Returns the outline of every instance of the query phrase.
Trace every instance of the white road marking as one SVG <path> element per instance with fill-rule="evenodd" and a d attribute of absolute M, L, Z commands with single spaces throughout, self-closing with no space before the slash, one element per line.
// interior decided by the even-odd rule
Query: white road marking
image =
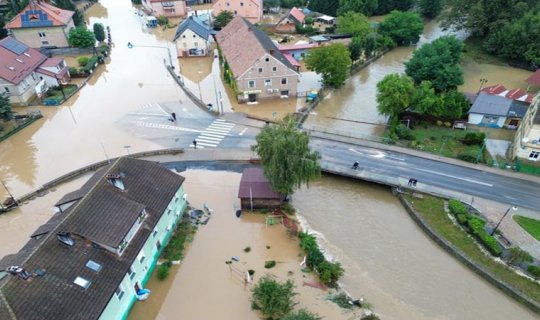
<path fill-rule="evenodd" d="M 146 122 L 140 121 L 136 121 L 135 124 L 137 126 L 152 128 L 164 129 L 180 131 L 192 132 L 196 132 L 199 133 L 204 131 L 200 130 L 199 130 L 170 125 L 165 124 L 153 123 Z"/>
<path fill-rule="evenodd" d="M 230 132 L 235 125 L 234 123 L 229 123 L 225 121 L 220 119 L 216 119 L 213 123 L 208 126 L 195 140 L 197 141 L 197 148 L 199 145 L 209 147 L 217 147 L 220 143 L 226 136 L 230 136 L 229 132 Z M 194 147 L 191 144 L 190 147 Z"/>
<path fill-rule="evenodd" d="M 241 136 L 246 132 L 248 128 L 245 128 L 237 135 Z"/>
<path fill-rule="evenodd" d="M 431 170 L 424 169 L 420 168 L 417 168 L 416 170 L 434 174 L 447 177 L 456 179 L 473 183 L 478 184 L 484 185 L 486 186 L 493 187 L 493 185 L 488 183 L 483 182 L 468 178 L 465 178 L 457 176 L 447 174 Z"/>

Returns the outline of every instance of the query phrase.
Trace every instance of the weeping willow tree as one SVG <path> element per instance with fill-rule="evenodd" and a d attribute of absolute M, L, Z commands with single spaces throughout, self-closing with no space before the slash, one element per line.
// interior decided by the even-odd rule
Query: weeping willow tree
<path fill-rule="evenodd" d="M 275 191 L 279 192 L 287 197 L 293 193 L 294 189 L 298 188 L 302 185 L 320 177 L 321 169 L 319 163 L 319 154 L 310 150 L 309 145 L 309 135 L 305 132 L 300 131 L 296 128 L 294 119 L 288 116 L 278 123 L 266 126 L 256 137 L 257 144 L 251 148 L 258 153 L 263 167 L 264 174 L 267 178 Z"/>

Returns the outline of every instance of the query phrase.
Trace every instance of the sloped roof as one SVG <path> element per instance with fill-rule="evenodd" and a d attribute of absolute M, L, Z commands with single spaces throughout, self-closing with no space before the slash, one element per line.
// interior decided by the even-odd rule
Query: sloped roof
<path fill-rule="evenodd" d="M 241 198 L 249 198 L 251 197 L 255 199 L 283 199 L 283 196 L 279 193 L 273 190 L 270 184 L 264 174 L 262 168 L 248 168 L 243 171 L 239 188 L 238 197 Z"/>
<path fill-rule="evenodd" d="M 528 77 L 527 82 L 531 85 L 535 86 L 540 87 L 540 69 L 537 69 L 532 75 Z"/>
<path fill-rule="evenodd" d="M 72 19 L 74 12 L 72 11 L 61 9 L 42 1 L 38 2 L 36 1 L 32 1 L 14 18 L 10 22 L 6 24 L 6 29 L 33 28 L 59 26 L 67 26 Z"/>
<path fill-rule="evenodd" d="M 303 12 L 297 8 L 295 7 L 294 7 L 290 10 L 289 15 L 292 16 L 298 23 L 302 24 L 304 22 L 305 16 Z"/>
<path fill-rule="evenodd" d="M 503 85 L 499 84 L 491 86 L 489 86 L 482 89 L 481 91 L 484 92 L 494 95 L 499 94 L 507 90 Z"/>
<path fill-rule="evenodd" d="M 195 33 L 200 37 L 207 40 L 210 36 L 210 28 L 203 22 L 197 17 L 192 15 L 183 21 L 178 27 L 173 41 L 175 41 L 188 29 Z"/>
<path fill-rule="evenodd" d="M 508 99 L 497 95 L 492 95 L 485 92 L 480 92 L 474 103 L 469 111 L 469 113 L 483 114 L 487 115 L 502 116 L 507 116 L 511 107 L 513 100 Z"/>
<path fill-rule="evenodd" d="M 73 207 L 63 220 L 45 237 L 39 240 L 39 245 L 28 258 L 18 264 L 30 272 L 39 269 L 45 269 L 45 275 L 28 282 L 12 276 L 0 287 L 0 303 L 8 303 L 16 319 L 98 319 L 129 269 L 183 182 L 184 178 L 153 162 L 121 157 L 108 167 L 106 176 L 101 176 L 85 196 Z M 117 229 L 118 220 L 133 226 L 133 216 L 124 209 L 118 207 L 122 203 L 128 203 L 132 209 L 145 207 L 148 214 L 143 223 L 120 257 L 106 250 L 97 248 L 92 245 L 93 238 L 83 239 L 74 234 L 75 245 L 67 248 L 56 239 L 56 232 L 75 230 L 90 237 L 107 238 L 109 233 Z M 114 187 L 107 181 L 107 175 L 122 173 L 122 178 L 125 188 L 124 192 Z M 75 277 L 82 277 L 92 283 L 85 289 L 74 284 Z M 103 266 L 98 273 L 85 266 L 90 259 Z M 104 230 L 95 230 L 98 225 Z M 139 203 L 136 208 L 132 203 Z"/>
<path fill-rule="evenodd" d="M 0 41 L 0 78 L 1 78 L 13 84 L 17 85 L 48 58 L 35 49 L 31 48 L 11 37 L 6 37 Z"/>
<path fill-rule="evenodd" d="M 252 67 L 255 62 L 260 59 L 266 54 L 271 55 L 290 69 L 295 69 L 279 50 L 274 42 L 261 30 L 240 16 L 237 16 L 216 35 L 216 39 L 235 77 L 239 76 Z"/>

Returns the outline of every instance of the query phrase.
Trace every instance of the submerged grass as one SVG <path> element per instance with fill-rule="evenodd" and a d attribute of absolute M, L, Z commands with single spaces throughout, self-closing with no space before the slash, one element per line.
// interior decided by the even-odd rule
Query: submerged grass
<path fill-rule="evenodd" d="M 444 210 L 444 204 L 443 199 L 425 195 L 423 199 L 413 198 L 407 194 L 406 198 L 413 206 L 423 219 L 443 238 L 451 243 L 471 260 L 476 263 L 482 266 L 495 277 L 508 284 L 533 300 L 540 302 L 540 284 L 517 274 L 510 268 L 500 263 L 493 260 L 493 258 L 484 254 L 474 240 L 470 237 L 460 228 L 451 221 Z"/>

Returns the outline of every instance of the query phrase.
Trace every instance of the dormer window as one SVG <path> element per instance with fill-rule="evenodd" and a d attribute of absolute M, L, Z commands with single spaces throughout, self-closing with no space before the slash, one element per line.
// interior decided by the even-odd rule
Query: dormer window
<path fill-rule="evenodd" d="M 33 14 L 31 15 L 29 15 L 29 20 L 32 21 L 39 20 L 39 17 L 37 15 Z"/>
<path fill-rule="evenodd" d="M 121 190 L 125 190 L 125 188 L 124 184 L 122 180 L 123 176 L 122 174 L 111 174 L 107 176 L 107 181 L 115 187 Z"/>

